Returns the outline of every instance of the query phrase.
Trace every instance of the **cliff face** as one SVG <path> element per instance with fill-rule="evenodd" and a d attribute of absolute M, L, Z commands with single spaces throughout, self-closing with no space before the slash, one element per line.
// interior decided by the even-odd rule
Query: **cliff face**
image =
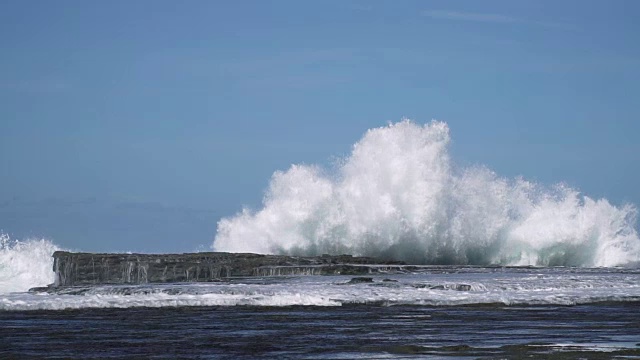
<path fill-rule="evenodd" d="M 318 257 L 300 257 L 276 255 L 265 255 L 245 253 L 225 253 L 213 252 L 174 254 L 141 254 L 77 253 L 58 251 L 53 254 L 54 260 L 55 283 L 50 286 L 57 287 L 105 284 L 131 284 L 193 282 L 207 282 L 229 277 L 266 276 L 302 274 L 316 275 L 331 274 L 346 274 L 351 275 L 371 273 L 373 269 L 364 265 L 385 264 L 374 259 L 363 257 L 354 257 L 347 255 L 333 256 L 325 255 Z"/>

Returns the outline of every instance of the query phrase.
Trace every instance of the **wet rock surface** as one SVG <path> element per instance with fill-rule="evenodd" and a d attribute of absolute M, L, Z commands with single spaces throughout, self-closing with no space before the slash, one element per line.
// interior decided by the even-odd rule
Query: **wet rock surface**
<path fill-rule="evenodd" d="M 356 278 L 352 278 L 347 284 L 351 284 L 368 283 L 373 283 L 374 281 L 372 277 L 354 277 Z"/>
<path fill-rule="evenodd" d="M 306 257 L 279 255 L 266 255 L 246 253 L 232 253 L 212 252 L 173 254 L 134 254 L 112 253 L 77 253 L 58 251 L 53 254 L 54 260 L 55 283 L 49 287 L 59 287 L 108 284 L 178 283 L 183 282 L 208 282 L 230 277 L 274 276 L 291 275 L 361 275 L 386 271 L 391 268 L 402 269 L 403 263 L 381 261 L 366 257 L 354 257 L 349 255 Z"/>

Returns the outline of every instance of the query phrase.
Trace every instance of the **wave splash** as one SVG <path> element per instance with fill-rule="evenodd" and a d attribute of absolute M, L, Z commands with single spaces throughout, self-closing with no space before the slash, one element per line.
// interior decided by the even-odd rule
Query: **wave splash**
<path fill-rule="evenodd" d="M 423 264 L 526 265 L 551 266 L 615 266 L 640 261 L 640 242 L 636 228 L 637 210 L 633 205 L 613 206 L 605 199 L 594 200 L 565 185 L 546 187 L 520 178 L 506 180 L 485 167 L 454 168 L 447 151 L 450 140 L 448 124 L 436 121 L 421 125 L 406 119 L 384 127 L 371 129 L 353 146 L 352 153 L 339 164 L 334 171 L 327 171 L 317 166 L 293 165 L 288 171 L 275 171 L 263 201 L 263 208 L 257 211 L 246 209 L 232 217 L 220 219 L 213 247 L 214 251 L 277 253 L 300 255 L 347 254 L 394 259 Z"/>
<path fill-rule="evenodd" d="M 41 286 L 45 286 L 54 282 L 53 262 L 52 253 L 60 249 L 47 239 L 29 239 L 22 241 L 12 239 L 6 234 L 0 234 L 0 294 L 5 294 L 15 292 L 23 292 L 33 287 Z"/>

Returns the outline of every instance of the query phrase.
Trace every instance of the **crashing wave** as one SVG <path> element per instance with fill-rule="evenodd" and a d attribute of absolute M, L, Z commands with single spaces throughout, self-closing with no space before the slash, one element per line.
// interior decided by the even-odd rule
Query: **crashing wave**
<path fill-rule="evenodd" d="M 638 210 L 632 205 L 614 206 L 605 199 L 592 199 L 565 185 L 557 185 L 549 188 L 521 178 L 506 179 L 483 167 L 457 168 L 451 164 L 448 150 L 450 140 L 448 124 L 436 121 L 423 125 L 407 120 L 370 130 L 353 147 L 351 154 L 332 172 L 313 165 L 294 165 L 288 170 L 274 172 L 263 202 L 263 208 L 257 211 L 245 209 L 237 215 L 220 220 L 212 249 L 218 251 L 319 255 L 324 253 L 361 255 L 395 259 L 424 264 L 615 266 L 640 261 L 640 241 L 635 227 Z"/>
<path fill-rule="evenodd" d="M 29 288 L 51 284 L 54 280 L 53 263 L 52 253 L 59 248 L 49 240 L 43 239 L 12 240 L 7 234 L 0 234 L 0 294 L 4 294 L 12 292 L 20 292 L 27 291 Z"/>

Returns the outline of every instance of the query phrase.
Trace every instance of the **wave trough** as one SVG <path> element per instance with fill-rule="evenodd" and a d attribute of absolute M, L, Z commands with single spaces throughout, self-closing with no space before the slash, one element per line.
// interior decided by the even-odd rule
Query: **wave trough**
<path fill-rule="evenodd" d="M 615 266 L 638 262 L 640 258 L 640 240 L 636 229 L 637 209 L 632 205 L 614 206 L 605 199 L 592 199 L 565 185 L 546 187 L 521 178 L 507 179 L 482 166 L 458 168 L 451 163 L 448 150 L 450 140 L 448 124 L 436 121 L 422 125 L 406 119 L 380 128 L 370 129 L 353 147 L 352 152 L 332 172 L 313 165 L 292 165 L 288 171 L 275 171 L 263 201 L 263 208 L 255 212 L 245 208 L 236 216 L 220 219 L 213 247 L 214 251 L 273 253 L 301 255 L 348 254 L 394 259 L 423 264 L 526 265 L 551 266 Z"/>

